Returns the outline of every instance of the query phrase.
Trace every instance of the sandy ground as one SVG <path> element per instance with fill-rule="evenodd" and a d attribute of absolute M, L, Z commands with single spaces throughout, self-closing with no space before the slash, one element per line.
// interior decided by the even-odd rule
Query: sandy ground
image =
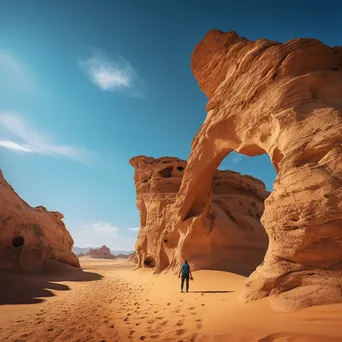
<path fill-rule="evenodd" d="M 0 272 L 0 341 L 79 341 L 113 342 L 136 341 L 213 341 L 236 342 L 254 341 L 267 342 L 304 341 L 317 342 L 342 341 L 342 304 L 309 308 L 295 313 L 276 313 L 271 310 L 267 300 L 262 300 L 246 304 L 238 304 L 236 299 L 244 282 L 244 277 L 225 272 L 211 271 L 198 271 L 193 273 L 195 279 L 190 285 L 190 293 L 180 293 L 179 279 L 173 275 L 153 275 L 151 270 L 133 270 L 134 265 L 124 260 L 106 260 L 81 258 L 82 271 L 63 267 L 50 274 L 40 275 L 28 275 L 9 272 Z"/>

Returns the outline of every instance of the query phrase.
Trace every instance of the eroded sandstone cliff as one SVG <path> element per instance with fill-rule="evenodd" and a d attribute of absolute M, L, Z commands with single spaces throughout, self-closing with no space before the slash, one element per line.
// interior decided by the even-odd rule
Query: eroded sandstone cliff
<path fill-rule="evenodd" d="M 342 48 L 327 46 L 315 39 L 296 39 L 283 43 L 262 39 L 250 41 L 233 32 L 226 33 L 212 29 L 193 50 L 191 67 L 200 87 L 209 99 L 207 106 L 207 118 L 193 141 L 191 153 L 176 204 L 179 220 L 175 225 L 175 231 L 188 221 L 207 216 L 211 194 L 211 181 L 219 164 L 233 150 L 251 156 L 267 153 L 278 173 L 272 194 L 267 198 L 262 222 L 269 236 L 269 247 L 263 264 L 250 276 L 242 296 L 246 301 L 272 295 L 272 303 L 285 310 L 292 310 L 308 306 L 342 301 L 342 102 Z"/>
<path fill-rule="evenodd" d="M 174 206 L 182 181 L 183 175 L 187 165 L 186 161 L 171 157 L 154 158 L 139 156 L 131 159 L 130 163 L 135 169 L 134 177 L 137 191 L 137 206 L 140 212 L 141 223 L 136 246 L 136 253 L 138 260 L 138 267 L 148 266 L 155 268 L 156 273 L 168 269 L 178 269 L 180 263 L 185 259 L 189 259 L 192 269 L 208 269 L 227 270 L 242 274 L 250 274 L 262 261 L 267 248 L 267 236 L 260 222 L 260 218 L 264 209 L 264 199 L 269 195 L 262 182 L 250 176 L 243 176 L 236 172 L 230 171 L 216 171 L 210 186 L 213 196 L 208 204 L 208 212 L 197 221 L 190 220 L 175 229 L 178 214 Z M 200 180 L 196 186 L 201 187 Z"/>
<path fill-rule="evenodd" d="M 13 189 L 6 181 L 0 169 L 0 269 L 18 269 L 26 271 L 32 271 L 45 269 L 51 261 L 57 261 L 77 267 L 80 267 L 78 258 L 71 250 L 74 243 L 62 220 L 63 216 L 60 212 L 47 211 L 45 207 L 41 206 L 34 208 L 31 207 L 17 195 Z"/>

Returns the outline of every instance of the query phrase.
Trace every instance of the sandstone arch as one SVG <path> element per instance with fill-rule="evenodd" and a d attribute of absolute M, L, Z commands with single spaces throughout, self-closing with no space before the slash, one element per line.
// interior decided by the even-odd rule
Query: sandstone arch
<path fill-rule="evenodd" d="M 185 221 L 204 216 L 208 212 L 211 195 L 210 184 L 215 171 L 224 157 L 234 150 L 250 156 L 267 153 L 278 173 L 272 193 L 265 202 L 265 209 L 262 220 L 270 240 L 269 247 L 263 263 L 250 277 L 241 297 L 246 301 L 272 295 L 272 302 L 286 311 L 312 305 L 342 301 L 342 91 L 342 47 L 331 48 L 314 39 L 294 39 L 283 44 L 263 39 L 254 42 L 239 36 L 234 32 L 223 33 L 212 29 L 193 50 L 191 67 L 200 87 L 209 99 L 206 119 L 192 143 L 192 149 L 175 206 L 178 211 L 178 223 L 174 228 L 181 230 Z"/>

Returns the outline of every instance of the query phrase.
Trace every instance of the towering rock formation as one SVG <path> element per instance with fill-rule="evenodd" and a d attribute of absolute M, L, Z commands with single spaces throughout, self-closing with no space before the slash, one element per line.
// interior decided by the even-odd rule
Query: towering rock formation
<path fill-rule="evenodd" d="M 219 164 L 233 150 L 251 156 L 268 153 L 278 173 L 272 194 L 265 201 L 265 210 L 262 220 L 270 239 L 269 246 L 264 262 L 249 278 L 242 297 L 246 301 L 272 295 L 272 302 L 287 311 L 311 305 L 338 302 L 342 301 L 342 87 L 342 48 L 327 46 L 315 39 L 296 39 L 283 43 L 261 39 L 254 42 L 239 36 L 234 32 L 225 33 L 212 29 L 194 49 L 191 67 L 200 87 L 209 99 L 207 106 L 207 118 L 193 141 L 191 153 L 176 204 L 179 220 L 175 225 L 175 229 L 190 220 L 196 220 L 208 214 L 211 195 L 211 181 Z"/>
<path fill-rule="evenodd" d="M 207 203 L 208 209 L 205 215 L 195 222 L 190 220 L 175 229 L 178 214 L 174 207 L 187 163 L 177 158 L 165 157 L 156 159 L 142 156 L 131 158 L 130 163 L 135 169 L 135 181 L 137 193 L 137 206 L 140 212 L 141 224 L 136 245 L 136 253 L 138 260 L 138 267 L 146 266 L 154 267 L 156 272 L 177 268 L 184 258 L 188 259 L 193 269 L 212 269 L 227 270 L 243 274 L 250 274 L 262 261 L 267 248 L 267 236 L 260 222 L 260 218 L 264 209 L 264 199 L 269 195 L 262 182 L 250 176 L 243 176 L 236 172 L 228 171 L 216 171 L 209 190 L 213 192 L 213 198 Z M 201 187 L 201 181 L 196 186 Z"/>
<path fill-rule="evenodd" d="M 112 255 L 109 248 L 105 245 L 103 245 L 103 246 L 99 248 L 91 249 L 85 254 L 93 258 L 112 259 L 116 259 L 114 255 Z"/>
<path fill-rule="evenodd" d="M 66 228 L 62 220 L 63 216 L 61 213 L 47 211 L 45 207 L 40 206 L 35 208 L 31 207 L 18 196 L 4 178 L 0 170 L 0 269 L 18 269 L 26 271 L 30 271 L 41 270 L 48 266 L 48 261 L 57 261 L 71 265 L 75 267 L 80 267 L 78 258 L 71 251 L 73 244 L 73 240 Z"/>

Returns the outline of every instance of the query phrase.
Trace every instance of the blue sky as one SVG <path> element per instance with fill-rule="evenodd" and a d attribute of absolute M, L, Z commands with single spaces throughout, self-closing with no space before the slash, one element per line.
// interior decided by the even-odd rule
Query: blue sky
<path fill-rule="evenodd" d="M 190 56 L 194 47 L 210 29 L 233 30 L 250 39 L 267 38 L 273 40 L 284 41 L 298 37 L 315 37 L 330 45 L 342 45 L 342 23 L 340 16 L 342 5 L 337 2 L 289 1 L 279 5 L 272 1 L 89 1 L 0 1 L 0 166 L 6 178 L 22 198 L 32 206 L 41 205 L 64 214 L 67 227 L 79 247 L 107 244 L 112 249 L 132 249 L 135 243 L 139 218 L 135 203 L 135 190 L 132 167 L 128 163 L 129 158 L 139 154 L 157 157 L 168 155 L 188 159 L 191 141 L 206 116 L 205 107 L 207 100 L 190 71 Z M 236 170 L 262 179 L 270 191 L 276 174 L 267 156 L 250 158 L 232 154 L 223 161 L 220 168 Z"/>

